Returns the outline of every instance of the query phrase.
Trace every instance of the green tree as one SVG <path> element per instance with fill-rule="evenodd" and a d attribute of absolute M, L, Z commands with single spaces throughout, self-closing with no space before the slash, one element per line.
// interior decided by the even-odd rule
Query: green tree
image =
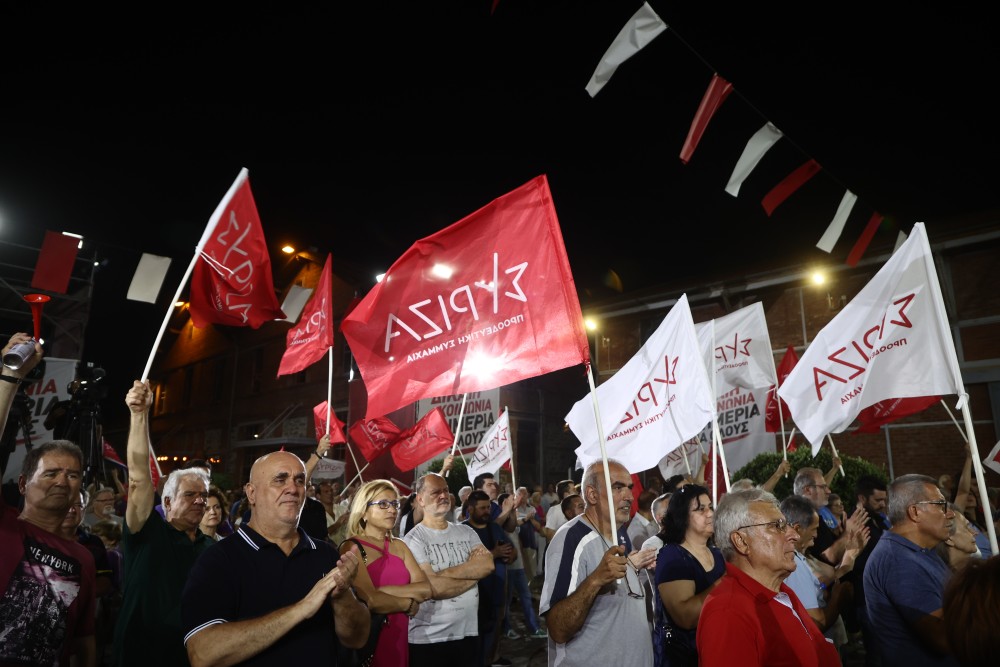
<path fill-rule="evenodd" d="M 450 492 L 457 496 L 458 492 L 462 487 L 470 484 L 468 477 L 466 465 L 461 456 L 455 455 L 451 469 L 446 479 Z M 427 472 L 440 472 L 443 464 L 443 458 L 435 460 L 428 464 Z"/>
<path fill-rule="evenodd" d="M 855 489 L 857 481 L 862 475 L 874 475 L 888 483 L 888 474 L 884 469 L 871 463 L 863 458 L 845 455 L 841 452 L 840 456 L 844 470 L 843 476 L 838 472 L 830 486 L 832 492 L 838 494 L 844 502 L 845 508 L 848 512 L 853 511 L 855 500 Z M 809 446 L 802 446 L 793 452 L 789 452 L 788 457 L 792 469 L 787 476 L 780 479 L 774 490 L 774 494 L 780 501 L 793 493 L 793 484 L 796 471 L 804 467 L 815 467 L 827 472 L 832 465 L 832 455 L 829 447 L 823 447 L 814 459 Z M 765 453 L 757 456 L 730 477 L 733 482 L 747 477 L 759 485 L 770 478 L 782 460 L 782 455 L 777 453 Z"/>

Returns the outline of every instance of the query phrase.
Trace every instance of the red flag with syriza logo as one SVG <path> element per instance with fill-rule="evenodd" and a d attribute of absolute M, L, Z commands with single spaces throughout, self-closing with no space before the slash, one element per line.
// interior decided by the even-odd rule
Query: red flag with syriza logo
<path fill-rule="evenodd" d="M 327 434 L 327 428 L 328 402 L 324 401 L 313 408 L 316 438 L 318 440 Z M 329 431 L 331 443 L 346 443 L 347 439 L 343 429 L 344 425 L 332 410 L 329 410 L 330 424 Z"/>
<path fill-rule="evenodd" d="M 314 294 L 307 303 L 297 324 L 286 333 L 286 350 L 283 355 L 277 373 L 278 377 L 299 372 L 321 359 L 334 344 L 332 309 L 332 273 L 331 269 L 332 255 L 328 254 Z"/>
<path fill-rule="evenodd" d="M 401 429 L 388 418 L 383 416 L 374 418 L 369 420 L 363 419 L 356 421 L 349 429 L 351 442 L 359 448 L 363 456 L 369 463 L 388 451 L 391 446 L 400 438 Z"/>
<path fill-rule="evenodd" d="M 244 168 L 214 212 L 199 244 L 200 256 L 194 267 L 190 287 L 190 313 L 195 327 L 202 328 L 210 324 L 258 327 L 265 322 L 285 318 L 274 291 L 269 254 L 248 179 L 248 171 Z"/>
<path fill-rule="evenodd" d="M 486 390 L 590 361 L 589 350 L 579 302 L 546 176 L 541 175 L 432 236 L 419 240 L 393 264 L 383 278 L 341 324 L 369 392 L 366 417 L 388 414 L 419 399 Z"/>
<path fill-rule="evenodd" d="M 779 432 L 782 428 L 783 422 L 789 415 L 789 409 L 784 400 L 777 397 L 777 388 L 781 386 L 787 377 L 798 362 L 798 358 L 793 346 L 788 346 L 782 360 L 776 370 L 778 385 L 772 387 L 768 394 L 765 416 L 765 431 L 770 432 Z M 781 409 L 779 414 L 778 400 L 781 400 Z"/>
<path fill-rule="evenodd" d="M 870 433 L 877 432 L 881 426 L 906 416 L 918 413 L 937 403 L 941 400 L 941 396 L 928 396 L 926 397 L 888 399 L 874 404 L 862 410 L 857 417 L 859 424 L 854 433 Z"/>
<path fill-rule="evenodd" d="M 391 446 L 390 451 L 394 462 L 401 472 L 406 472 L 446 451 L 454 445 L 454 437 L 441 408 L 437 407 L 425 415 L 412 427 L 401 433 L 398 440 Z"/>

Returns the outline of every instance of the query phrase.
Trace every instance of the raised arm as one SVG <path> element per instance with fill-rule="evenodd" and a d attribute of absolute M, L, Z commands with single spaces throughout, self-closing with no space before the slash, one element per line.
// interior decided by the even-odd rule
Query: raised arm
<path fill-rule="evenodd" d="M 312 475 L 319 462 L 320 458 L 324 457 L 326 453 L 331 447 L 330 439 L 328 434 L 324 434 L 318 442 L 316 450 L 310 454 L 305 464 L 306 483 L 308 484 L 311 480 Z"/>
<path fill-rule="evenodd" d="M 824 476 L 825 483 L 829 486 L 834 479 L 842 464 L 840 457 L 835 454 L 832 457 L 832 465 L 829 471 Z"/>
<path fill-rule="evenodd" d="M 760 485 L 761 489 L 772 493 L 775 487 L 782 477 L 791 470 L 791 465 L 787 458 L 783 458 L 774 472 L 765 482 Z"/>
<path fill-rule="evenodd" d="M 149 411 L 152 401 L 152 391 L 148 383 L 135 380 L 132 387 L 127 393 L 125 402 L 130 411 L 130 423 L 127 444 L 126 459 L 129 471 L 129 488 L 126 506 L 125 519 L 129 529 L 133 533 L 140 531 L 149 517 L 153 509 L 155 494 L 150 474 L 150 464 Z"/>
<path fill-rule="evenodd" d="M 967 442 L 965 446 L 966 455 L 962 472 L 959 479 L 955 493 L 954 504 L 963 515 L 968 504 L 968 497 L 971 487 L 972 462 L 971 447 Z"/>
<path fill-rule="evenodd" d="M 0 382 L 0 434 L 4 431 L 17 389 L 23 379 L 42 359 L 42 348 L 36 341 L 35 346 L 35 354 L 26 361 L 20 368 L 16 370 L 3 366 L 0 370 L 1 377 Z M 27 333 L 14 333 L 3 348 L 2 353 L 7 354 L 13 346 L 32 339 Z M 0 470 L 0 475 L 4 474 L 6 470 Z"/>

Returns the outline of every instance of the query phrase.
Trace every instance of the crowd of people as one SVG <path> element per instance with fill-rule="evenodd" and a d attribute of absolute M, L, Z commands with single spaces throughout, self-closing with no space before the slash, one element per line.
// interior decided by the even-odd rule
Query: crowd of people
<path fill-rule="evenodd" d="M 510 641 L 547 641 L 549 665 L 569 666 L 611 661 L 628 665 L 841 665 L 850 654 L 870 665 L 987 665 L 1000 647 L 995 629 L 1000 626 L 1000 555 L 992 554 L 984 523 L 996 521 L 996 507 L 978 507 L 971 483 L 971 450 L 957 480 L 908 473 L 891 480 L 865 475 L 856 481 L 856 498 L 834 496 L 829 489 L 840 466 L 792 469 L 786 459 L 763 484 L 738 479 L 715 507 L 703 474 L 650 480 L 649 488 L 633 495 L 633 476 L 615 460 L 588 465 L 580 479 L 504 490 L 495 476 L 485 472 L 454 494 L 449 486 L 450 455 L 439 472 L 419 475 L 408 495 L 387 479 L 350 484 L 312 476 L 331 443 L 324 436 L 306 459 L 280 450 L 257 458 L 243 488 L 226 491 L 213 485 L 208 461 L 190 461 L 155 487 L 148 468 L 151 388 L 136 380 L 124 398 L 130 417 L 126 457 L 129 474 L 84 485 L 84 454 L 73 442 L 61 440 L 36 445 L 27 453 L 18 481 L 19 497 L 0 503 L 0 665 L 273 665 L 298 662 L 374 666 L 500 666 L 513 664 L 502 650 Z M 6 422 L 16 388 L 43 354 L 40 347 L 20 370 L 3 369 L 0 384 L 0 429 Z M 778 480 L 794 473 L 793 493 L 779 500 L 773 493 Z M 29 337 L 16 333 L 8 347 Z"/>

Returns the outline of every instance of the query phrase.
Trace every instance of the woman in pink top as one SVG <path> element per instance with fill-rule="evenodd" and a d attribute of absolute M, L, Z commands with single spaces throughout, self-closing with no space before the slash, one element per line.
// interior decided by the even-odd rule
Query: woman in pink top
<path fill-rule="evenodd" d="M 406 667 L 409 663 L 408 636 L 408 622 L 416 613 L 420 604 L 431 597 L 431 588 L 425 573 L 420 568 L 407 545 L 400 539 L 394 538 L 391 533 L 399 510 L 398 492 L 392 482 L 385 480 L 374 480 L 364 484 L 355 495 L 351 505 L 348 523 L 348 537 L 340 546 L 341 554 L 357 546 L 365 566 L 359 570 L 355 580 L 355 588 L 359 597 L 366 602 L 371 611 L 387 615 L 388 623 L 381 629 L 371 665 L 375 667 Z"/>

